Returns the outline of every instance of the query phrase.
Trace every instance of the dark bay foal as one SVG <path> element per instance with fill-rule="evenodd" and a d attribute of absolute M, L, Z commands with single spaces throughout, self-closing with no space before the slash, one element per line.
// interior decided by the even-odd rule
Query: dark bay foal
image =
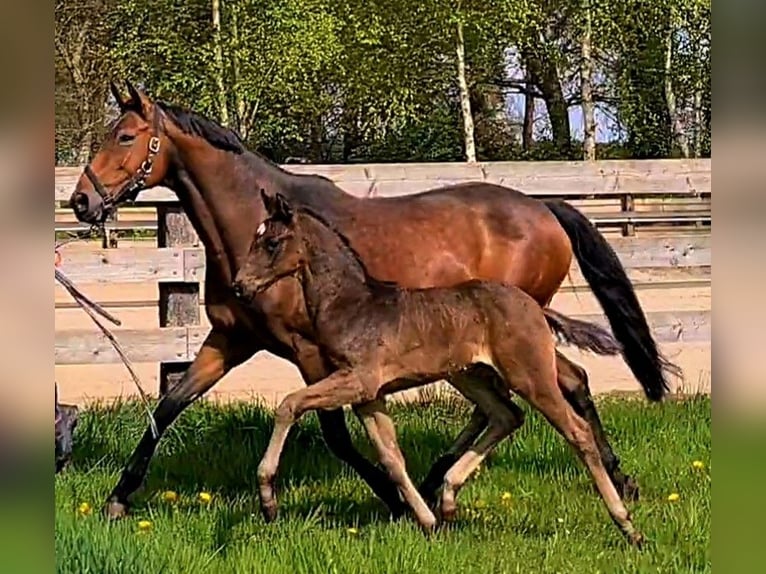
<path fill-rule="evenodd" d="M 492 448 L 522 424 L 522 411 L 510 401 L 510 391 L 519 395 L 540 411 L 571 445 L 585 464 L 614 521 L 632 543 L 642 541 L 603 463 L 590 425 L 568 404 L 557 381 L 557 355 L 551 329 L 568 341 L 602 354 L 618 354 L 622 348 L 604 329 L 542 308 L 533 298 L 514 286 L 474 280 L 449 288 L 408 289 L 372 278 L 346 239 L 320 216 L 308 209 L 294 208 L 281 194 L 271 196 L 261 191 L 268 218 L 258 227 L 248 256 L 235 278 L 234 289 L 243 300 L 257 305 L 258 295 L 284 277 L 296 276 L 302 288 L 316 343 L 335 370 L 330 376 L 285 398 L 276 411 L 274 432 L 257 471 L 262 509 L 267 520 L 274 519 L 277 511 L 274 484 L 280 456 L 290 428 L 308 410 L 334 409 L 352 404 L 389 475 L 425 530 L 431 531 L 438 521 L 408 475 L 392 421 L 386 411 L 385 395 L 445 378 L 475 405 L 484 418 L 474 416 L 468 426 L 476 428 L 461 434 L 456 463 L 445 473 L 440 508 L 443 519 L 450 519 L 456 511 L 455 494 Z M 455 375 L 480 365 L 492 367 L 500 378 L 462 378 Z"/>

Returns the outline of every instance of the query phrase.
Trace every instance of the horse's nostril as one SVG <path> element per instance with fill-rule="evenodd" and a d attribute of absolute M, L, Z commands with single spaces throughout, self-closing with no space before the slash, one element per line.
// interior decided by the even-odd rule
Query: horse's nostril
<path fill-rule="evenodd" d="M 83 193 L 80 192 L 73 194 L 70 202 L 73 209 L 77 212 L 82 213 L 86 213 L 88 210 L 89 204 L 87 195 Z"/>

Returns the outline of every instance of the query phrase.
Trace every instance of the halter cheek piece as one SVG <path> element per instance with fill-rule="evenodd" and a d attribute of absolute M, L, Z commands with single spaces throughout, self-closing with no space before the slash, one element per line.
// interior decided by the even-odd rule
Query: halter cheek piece
<path fill-rule="evenodd" d="M 145 186 L 146 181 L 152 172 L 154 159 L 160 149 L 159 128 L 159 110 L 155 107 L 153 119 L 153 134 L 149 140 L 147 157 L 142 163 L 135 174 L 111 196 L 93 171 L 89 164 L 84 168 L 84 172 L 101 198 L 103 203 L 103 212 L 105 216 L 117 205 L 126 198 L 133 199 Z"/>

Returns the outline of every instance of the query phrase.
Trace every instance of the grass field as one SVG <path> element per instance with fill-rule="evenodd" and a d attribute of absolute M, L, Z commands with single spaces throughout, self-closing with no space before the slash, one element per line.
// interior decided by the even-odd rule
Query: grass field
<path fill-rule="evenodd" d="M 328 453 L 321 439 L 315 415 L 308 415 L 291 435 L 282 462 L 279 488 L 280 518 L 267 526 L 259 514 L 254 475 L 272 426 L 268 412 L 254 405 L 194 405 L 170 430 L 152 464 L 146 488 L 137 496 L 131 517 L 113 524 L 101 516 L 101 504 L 146 424 L 137 404 L 90 409 L 81 416 L 73 465 L 55 479 L 57 572 L 110 574 L 115 573 L 381 573 L 630 572 L 706 572 L 711 570 L 711 402 L 703 397 L 653 406 L 640 400 L 607 399 L 600 402 L 601 414 L 625 470 L 636 477 L 642 488 L 640 502 L 629 504 L 636 525 L 650 540 L 642 552 L 626 546 L 584 472 L 566 444 L 538 415 L 530 414 L 512 444 L 506 440 L 459 494 L 461 509 L 458 521 L 426 540 L 409 517 L 392 523 L 371 491 Z M 441 400 L 422 404 L 396 405 L 393 411 L 411 475 L 418 481 L 469 417 L 465 404 Z M 370 455 L 359 424 L 349 416 L 356 442 Z M 169 489 L 178 493 L 177 502 L 167 502 L 162 495 Z M 208 503 L 199 502 L 200 491 L 213 495 Z M 693 461 L 702 461 L 704 468 L 693 467 Z"/>

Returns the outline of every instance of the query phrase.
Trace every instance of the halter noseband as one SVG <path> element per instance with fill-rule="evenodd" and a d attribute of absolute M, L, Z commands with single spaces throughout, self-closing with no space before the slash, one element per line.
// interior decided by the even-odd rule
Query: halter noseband
<path fill-rule="evenodd" d="M 111 196 L 91 168 L 90 164 L 86 165 L 84 169 L 85 174 L 102 200 L 104 217 L 122 200 L 137 195 L 145 186 L 146 181 L 152 172 L 154 158 L 160 150 L 159 127 L 159 119 L 160 113 L 156 106 L 154 108 L 152 134 L 148 146 L 147 158 L 143 161 L 134 175 Z"/>

